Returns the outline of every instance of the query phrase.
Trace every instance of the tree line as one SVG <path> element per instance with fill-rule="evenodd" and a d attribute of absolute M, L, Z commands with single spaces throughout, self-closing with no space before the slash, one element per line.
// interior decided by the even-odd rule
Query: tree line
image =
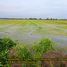
<path fill-rule="evenodd" d="M 67 19 L 63 19 L 53 18 L 0 18 L 0 20 L 67 20 Z"/>

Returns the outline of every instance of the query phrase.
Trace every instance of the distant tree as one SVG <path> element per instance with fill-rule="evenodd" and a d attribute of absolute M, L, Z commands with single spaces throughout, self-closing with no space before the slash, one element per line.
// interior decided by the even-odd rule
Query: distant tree
<path fill-rule="evenodd" d="M 29 20 L 32 20 L 32 18 L 29 18 Z"/>
<path fill-rule="evenodd" d="M 39 18 L 39 20 L 42 20 L 42 18 Z"/>
<path fill-rule="evenodd" d="M 49 18 L 46 18 L 46 20 L 49 20 Z"/>
<path fill-rule="evenodd" d="M 29 18 L 24 18 L 26 20 Z"/>
<path fill-rule="evenodd" d="M 29 20 L 37 20 L 37 18 L 29 18 Z"/>

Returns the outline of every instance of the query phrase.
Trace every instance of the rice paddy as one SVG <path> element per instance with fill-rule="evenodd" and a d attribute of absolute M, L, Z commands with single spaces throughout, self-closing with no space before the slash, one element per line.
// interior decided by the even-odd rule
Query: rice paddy
<path fill-rule="evenodd" d="M 29 44 L 30 45 L 34 43 L 38 40 L 42 38 L 48 38 L 52 40 L 58 44 L 59 44 L 60 47 L 67 47 L 67 20 L 0 20 L 0 38 L 3 37 L 9 37 L 15 40 L 18 40 L 19 43 Z"/>

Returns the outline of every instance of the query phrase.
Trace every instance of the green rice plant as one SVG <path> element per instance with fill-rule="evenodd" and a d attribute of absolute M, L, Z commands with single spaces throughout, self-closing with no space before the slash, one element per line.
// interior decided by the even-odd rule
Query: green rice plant
<path fill-rule="evenodd" d="M 3 38 L 1 39 L 0 40 L 0 61 L 3 65 L 7 63 L 7 56 L 9 49 L 13 47 L 15 44 L 16 46 L 16 43 L 10 39 L 8 38 Z"/>
<path fill-rule="evenodd" d="M 34 53 L 34 57 L 37 58 L 41 58 L 41 57 L 43 54 L 44 53 L 48 52 L 46 51 L 54 50 L 53 44 L 54 46 L 54 44 L 51 40 L 47 39 L 43 39 L 41 40 L 37 43 L 37 44 L 33 46 L 33 50 L 36 51 Z"/>
<path fill-rule="evenodd" d="M 33 58 L 31 53 L 27 47 L 25 46 L 19 46 L 17 45 L 15 49 L 16 49 L 16 54 L 17 58 L 21 59 L 22 60 L 32 60 Z"/>

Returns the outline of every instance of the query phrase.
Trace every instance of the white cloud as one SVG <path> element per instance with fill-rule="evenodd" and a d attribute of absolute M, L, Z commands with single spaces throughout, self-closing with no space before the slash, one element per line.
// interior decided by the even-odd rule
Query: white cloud
<path fill-rule="evenodd" d="M 49 16 L 55 17 L 58 18 L 64 18 L 62 17 L 67 18 L 65 15 L 67 14 L 67 0 L 1 0 L 0 3 L 0 17 L 41 17 L 45 18 Z"/>

